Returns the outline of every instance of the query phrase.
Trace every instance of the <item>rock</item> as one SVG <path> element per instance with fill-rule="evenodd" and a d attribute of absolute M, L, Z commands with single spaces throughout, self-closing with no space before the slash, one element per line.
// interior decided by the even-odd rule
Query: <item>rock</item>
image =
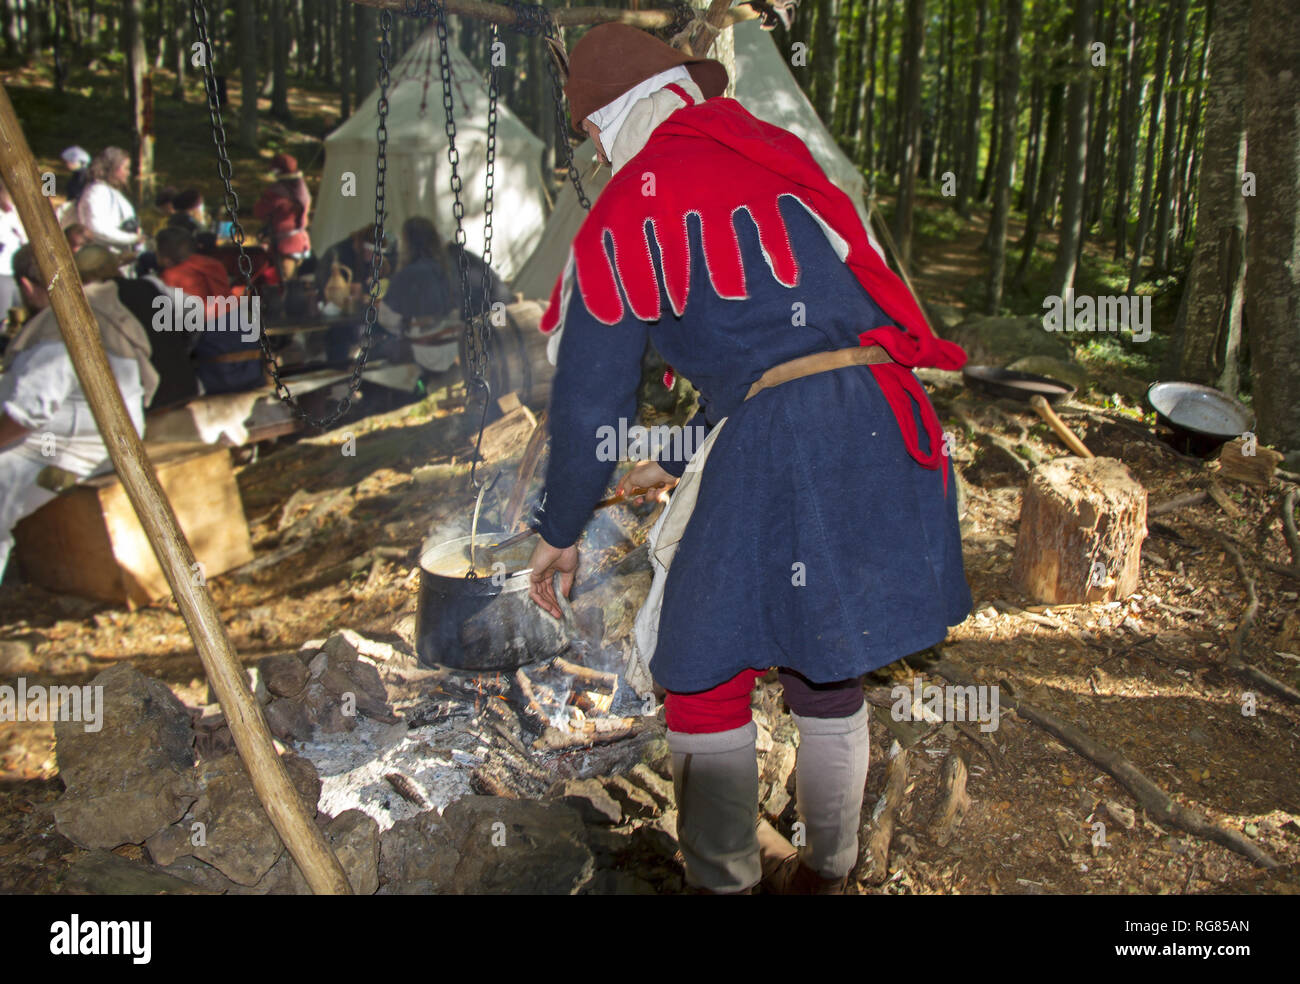
<path fill-rule="evenodd" d="M 329 692 L 321 683 L 314 681 L 305 688 L 301 702 L 307 710 L 311 720 L 323 733 L 332 734 L 351 731 L 356 728 L 356 716 L 344 714 L 341 698 Z"/>
<path fill-rule="evenodd" d="M 651 795 L 656 801 L 660 809 L 671 809 L 675 804 L 675 796 L 672 783 L 664 780 L 646 765 L 638 762 L 626 775 L 627 779 Z"/>
<path fill-rule="evenodd" d="M 649 818 L 660 812 L 658 805 L 650 794 L 632 783 L 624 776 L 616 776 L 604 781 L 604 788 L 621 806 L 625 816 L 632 818 Z"/>
<path fill-rule="evenodd" d="M 314 731 L 313 723 L 307 707 L 301 702 L 284 698 L 277 698 L 266 706 L 265 713 L 268 725 L 273 735 L 283 741 L 306 741 L 312 738 Z"/>
<path fill-rule="evenodd" d="M 1022 357 L 1033 355 L 1043 355 L 1062 360 L 1069 360 L 1071 350 L 1058 333 L 1049 332 L 1044 329 L 1041 316 L 1011 317 L 991 317 L 976 315 L 963 321 L 948 333 L 950 338 L 965 349 L 971 365 L 1003 366 Z"/>
<path fill-rule="evenodd" d="M 447 826 L 435 811 L 427 811 L 408 819 L 398 821 L 379 837 L 379 873 L 381 884 L 380 894 L 431 894 L 449 891 L 458 861 L 455 845 L 451 841 Z"/>
<path fill-rule="evenodd" d="M 353 809 L 344 812 L 329 822 L 324 832 L 348 878 L 355 895 L 372 895 L 377 891 L 379 882 L 379 831 L 377 823 L 362 811 Z M 290 891 L 295 894 L 311 894 L 310 887 L 295 863 L 288 859 Z"/>
<path fill-rule="evenodd" d="M 673 778 L 672 771 L 672 754 L 665 737 L 660 735 L 648 740 L 641 757 L 641 761 L 651 768 L 654 772 L 671 783 Z"/>
<path fill-rule="evenodd" d="M 323 653 L 328 663 L 319 676 L 319 683 L 328 691 L 341 699 L 347 694 L 353 694 L 356 711 L 376 720 L 392 723 L 398 720 L 387 703 L 387 691 L 375 667 L 371 664 Z"/>
<path fill-rule="evenodd" d="M 191 841 L 193 830 L 183 822 L 164 828 L 149 838 L 145 844 L 150 857 L 154 863 L 165 867 L 173 864 L 179 859 L 190 855 L 194 845 Z"/>
<path fill-rule="evenodd" d="M 450 889 L 457 894 L 571 895 L 582 891 L 594 876 L 594 859 L 585 841 L 581 819 L 576 811 L 561 803 L 527 800 L 510 800 L 485 796 L 467 796 L 448 806 L 443 818 L 457 846 L 460 857 Z"/>
<path fill-rule="evenodd" d="M 344 661 L 355 661 L 359 655 L 359 651 L 346 634 L 341 632 L 330 636 L 319 650 L 333 659 Z"/>
<path fill-rule="evenodd" d="M 96 850 L 77 859 L 71 866 L 62 884 L 62 890 L 71 894 L 108 895 L 190 895 L 207 893 L 189 880 L 184 880 L 169 872 L 155 867 L 134 862 L 105 850 Z"/>
<path fill-rule="evenodd" d="M 1098 390 L 1108 395 L 1117 394 L 1123 397 L 1135 406 L 1143 407 L 1149 383 L 1141 379 L 1122 373 L 1110 371 L 1104 371 L 1097 374 L 1095 386 Z"/>
<path fill-rule="evenodd" d="M 39 664 L 34 657 L 32 645 L 25 640 L 0 640 L 0 679 L 9 680 L 14 677 L 39 669 Z"/>
<path fill-rule="evenodd" d="M 165 684 L 146 677 L 124 662 L 99 674 L 90 685 L 101 689 L 102 730 L 87 733 L 84 722 L 60 721 L 55 723 L 56 751 L 60 775 L 66 789 L 53 808 L 58 831 L 83 848 L 113 848 L 126 843 L 138 844 L 181 817 L 199 793 L 192 774 L 194 736 L 188 711 Z"/>
<path fill-rule="evenodd" d="M 203 844 L 191 847 L 189 853 L 212 866 L 237 884 L 249 886 L 256 884 L 270 869 L 282 852 L 283 845 L 262 808 L 239 756 L 231 755 L 215 761 L 202 763 L 198 769 L 202 792 L 191 811 L 194 822 L 202 823 Z M 286 755 L 282 760 L 297 791 L 312 807 L 319 801 L 320 781 L 311 762 L 298 756 Z"/>
<path fill-rule="evenodd" d="M 1080 393 L 1086 392 L 1090 385 L 1090 378 L 1086 369 L 1076 362 L 1042 355 L 1030 355 L 1016 360 L 1006 367 L 1011 370 L 1046 376 L 1074 386 Z"/>
<path fill-rule="evenodd" d="M 202 889 L 212 893 L 239 893 L 243 888 L 231 881 L 210 865 L 191 856 L 185 856 L 161 869 L 170 875 L 197 886 Z"/>
<path fill-rule="evenodd" d="M 611 642 L 632 634 L 635 617 L 649 590 L 653 574 L 646 569 L 608 578 L 573 600 L 573 610 L 578 623 L 589 631 L 598 628 L 600 635 L 588 638 L 602 639 Z"/>
<path fill-rule="evenodd" d="M 359 657 L 364 657 L 380 662 L 388 662 L 399 658 L 403 655 L 391 644 L 369 639 L 350 629 L 341 629 L 338 634 L 355 650 Z"/>
<path fill-rule="evenodd" d="M 587 886 L 594 874 L 594 861 L 578 811 L 555 801 L 511 800 L 488 796 L 466 796 L 449 806 L 441 819 L 432 810 L 396 824 L 380 836 L 380 894 L 577 894 Z"/>
<path fill-rule="evenodd" d="M 622 821 L 623 809 L 595 779 L 568 779 L 554 785 L 547 794 L 552 798 L 563 802 L 577 810 L 585 823 L 603 825 L 617 825 Z"/>
<path fill-rule="evenodd" d="M 300 695 L 310 678 L 310 673 L 307 668 L 295 653 L 269 655 L 258 662 L 261 676 L 269 693 L 277 697 L 294 698 Z"/>

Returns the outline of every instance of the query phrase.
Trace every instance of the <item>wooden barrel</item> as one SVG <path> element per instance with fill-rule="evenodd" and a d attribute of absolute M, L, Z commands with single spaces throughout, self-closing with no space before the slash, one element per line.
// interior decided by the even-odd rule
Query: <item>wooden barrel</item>
<path fill-rule="evenodd" d="M 534 409 L 543 409 L 548 405 L 555 368 L 548 360 L 546 351 L 549 338 L 537 329 L 546 306 L 541 302 L 527 300 L 506 306 L 508 326 L 496 331 L 493 356 L 499 359 L 501 378 L 493 380 L 494 393 L 500 395 L 517 390 L 523 403 Z"/>

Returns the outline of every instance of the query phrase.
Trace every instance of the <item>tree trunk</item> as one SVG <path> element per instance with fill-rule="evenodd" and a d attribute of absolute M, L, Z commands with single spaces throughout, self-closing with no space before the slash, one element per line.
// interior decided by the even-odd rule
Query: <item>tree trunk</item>
<path fill-rule="evenodd" d="M 1254 195 L 1247 198 L 1248 222 L 1246 293 L 1246 322 L 1249 327 L 1254 401 L 1260 440 L 1294 457 L 1300 450 L 1300 262 L 1300 164 L 1300 76 L 1296 64 L 1296 52 L 1300 50 L 1300 23 L 1289 0 L 1253 0 L 1250 19 L 1245 114 L 1248 145 L 1246 168 L 1258 180 Z"/>
<path fill-rule="evenodd" d="M 894 236 L 901 264 L 906 268 L 910 267 L 913 214 L 919 160 L 921 121 L 921 82 L 925 37 L 925 0 L 907 0 L 906 11 L 907 22 L 904 34 L 904 45 L 908 54 L 904 79 L 903 96 L 900 105 L 904 126 L 902 137 L 899 190 L 894 220 Z"/>
<path fill-rule="evenodd" d="M 1185 91 L 1182 85 L 1186 60 L 1186 36 L 1187 0 L 1176 0 L 1176 9 L 1168 86 L 1166 90 L 1165 118 L 1157 192 L 1158 206 L 1156 210 L 1155 234 L 1153 244 L 1153 273 L 1160 274 L 1167 272 L 1175 188 L 1176 154 L 1179 146 L 1178 131 Z"/>
<path fill-rule="evenodd" d="M 1118 152 L 1116 157 L 1114 210 L 1112 223 L 1115 243 L 1114 260 L 1125 260 L 1127 249 L 1129 200 L 1133 168 L 1133 132 L 1131 122 L 1137 114 L 1139 104 L 1140 72 L 1138 64 L 1140 25 L 1135 0 L 1126 0 L 1126 13 L 1127 19 L 1123 85 L 1119 110 Z"/>
<path fill-rule="evenodd" d="M 257 24 L 255 0 L 237 0 L 236 12 L 237 20 L 237 44 L 241 83 L 241 101 L 239 119 L 239 140 L 244 149 L 255 150 L 257 145 L 258 127 L 258 63 Z"/>
<path fill-rule="evenodd" d="M 288 42 L 287 5 L 286 0 L 272 0 L 270 9 L 272 24 L 272 71 L 271 116 L 282 121 L 289 121 L 291 117 L 288 101 Z"/>
<path fill-rule="evenodd" d="M 1139 207 L 1138 223 L 1134 239 L 1134 251 L 1131 263 L 1127 293 L 1133 294 L 1141 278 L 1141 261 L 1145 251 L 1148 236 L 1152 223 L 1153 185 L 1156 150 L 1160 128 L 1160 117 L 1172 24 L 1171 18 L 1163 18 L 1163 27 L 1158 44 L 1143 172 L 1141 196 Z"/>
<path fill-rule="evenodd" d="M 334 40 L 337 21 L 337 0 L 321 0 L 322 6 L 320 20 L 322 35 L 320 53 L 321 70 L 318 74 L 324 84 L 333 86 L 335 79 L 336 49 Z M 346 105 L 342 114 L 346 117 Z"/>
<path fill-rule="evenodd" d="M 316 4 L 318 0 L 300 0 L 302 12 L 302 36 L 299 42 L 299 49 L 301 54 L 300 67 L 300 74 L 305 78 L 318 74 L 318 58 L 317 35 L 318 26 Z"/>
<path fill-rule="evenodd" d="M 1026 142 L 1024 176 L 1016 206 L 1018 210 L 1028 212 L 1034 200 L 1036 174 L 1041 143 L 1041 132 L 1044 100 L 1041 71 L 1034 71 L 1031 92 L 1030 122 Z"/>
<path fill-rule="evenodd" d="M 1245 169 L 1246 141 L 1244 110 L 1249 9 L 1252 0 L 1217 0 L 1216 20 L 1210 40 L 1211 48 L 1205 118 L 1205 132 L 1198 190 L 1196 241 L 1169 356 L 1169 367 L 1176 377 L 1218 387 L 1235 394 L 1238 382 L 1237 359 L 1241 338 L 1247 211 L 1247 200 L 1242 193 L 1242 174 Z"/>
<path fill-rule="evenodd" d="M 1046 130 L 1043 139 L 1043 148 L 1034 198 L 1026 217 L 1024 232 L 1020 240 L 1021 256 L 1012 280 L 1013 289 L 1019 290 L 1023 288 L 1043 221 L 1051 203 L 1056 196 L 1060 169 L 1058 164 L 1062 142 L 1061 135 L 1063 128 L 1063 109 L 1065 101 L 1065 82 L 1054 82 L 1049 91 L 1048 98 Z"/>
<path fill-rule="evenodd" d="M 1015 127 L 1020 68 L 1019 61 L 1023 0 L 1006 0 L 1006 14 L 1001 53 L 998 86 L 1001 96 L 999 130 L 998 175 L 995 187 L 993 209 L 990 221 L 990 267 L 985 312 L 996 316 L 1001 306 L 1006 256 L 1006 236 L 1010 207 L 1012 167 L 1015 155 Z"/>
<path fill-rule="evenodd" d="M 881 147 L 879 157 L 882 170 L 891 176 L 896 173 L 896 155 L 897 113 L 892 109 L 898 103 L 901 79 L 896 68 L 900 60 L 893 56 L 893 43 L 898 9 L 897 4 L 892 4 L 887 8 L 885 41 L 883 50 L 884 68 L 884 82 L 881 104 L 881 113 L 885 123 L 881 128 Z M 895 80 L 893 84 L 891 97 L 891 78 Z"/>
<path fill-rule="evenodd" d="M 378 65 L 376 43 L 378 21 L 377 11 L 371 8 L 355 6 L 354 66 L 355 70 L 354 102 L 358 109 L 377 83 L 377 69 Z"/>
<path fill-rule="evenodd" d="M 1176 249 L 1181 253 L 1185 246 L 1191 220 L 1190 209 L 1197 169 L 1199 139 L 1202 116 L 1212 24 L 1212 10 L 1207 10 L 1204 15 L 1203 35 L 1190 116 L 1185 134 L 1179 161 L 1179 189 L 1174 221 Z"/>
<path fill-rule="evenodd" d="M 867 57 L 868 67 L 867 75 L 859 101 L 862 105 L 863 123 L 857 148 L 856 158 L 867 174 L 869 194 L 874 193 L 875 177 L 875 93 L 877 81 L 877 40 L 879 0 L 869 0 L 869 45 Z"/>
<path fill-rule="evenodd" d="M 970 77 L 967 95 L 967 104 L 961 163 L 961 172 L 958 177 L 957 212 L 968 219 L 970 199 L 975 189 L 979 163 L 979 128 L 981 104 L 981 86 L 983 69 L 985 25 L 987 14 L 987 0 L 977 0 L 977 7 L 973 54 L 970 64 Z"/>
<path fill-rule="evenodd" d="M 1112 83 L 1114 72 L 1112 59 L 1117 37 L 1117 26 L 1120 14 L 1119 0 L 1115 0 L 1105 27 L 1103 42 L 1107 56 L 1107 68 L 1102 71 L 1102 86 L 1097 115 L 1093 122 L 1087 169 L 1087 193 L 1085 199 L 1084 231 L 1102 222 L 1105 193 L 1105 163 L 1110 140 L 1111 105 L 1113 100 Z"/>
<path fill-rule="evenodd" d="M 185 81 L 190 55 L 188 30 L 191 26 L 188 7 L 175 7 L 172 28 L 173 52 L 173 63 L 175 78 L 172 95 L 178 102 L 185 102 Z"/>
<path fill-rule="evenodd" d="M 335 45 L 339 70 L 340 122 L 346 120 L 351 113 L 353 86 L 352 76 L 354 64 L 353 60 L 354 46 L 351 40 L 354 33 L 352 24 L 353 8 L 347 0 L 335 0 L 338 15 Z"/>
<path fill-rule="evenodd" d="M 128 129 L 131 139 L 134 174 L 139 178 L 141 171 L 143 144 L 142 132 L 143 124 L 143 79 L 146 60 L 141 15 L 141 0 L 125 0 L 123 5 L 122 44 L 126 55 L 125 70 L 128 95 Z"/>
<path fill-rule="evenodd" d="M 1055 261 L 1049 283 L 1049 293 L 1062 298 L 1073 290 L 1082 226 L 1088 144 L 1087 139 L 1087 120 L 1091 83 L 1091 65 L 1086 63 L 1080 72 L 1078 62 L 1080 57 L 1087 58 L 1094 34 L 1093 25 L 1094 0 L 1075 0 L 1072 49 L 1075 72 L 1067 95 L 1065 169 L 1063 180 L 1062 218 Z"/>

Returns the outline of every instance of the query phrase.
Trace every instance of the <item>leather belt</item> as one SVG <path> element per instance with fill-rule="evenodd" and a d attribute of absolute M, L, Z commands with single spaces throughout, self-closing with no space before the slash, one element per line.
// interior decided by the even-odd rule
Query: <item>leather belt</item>
<path fill-rule="evenodd" d="M 824 372 L 856 365 L 882 364 L 893 361 L 884 348 L 877 345 L 867 345 L 816 353 L 794 359 L 770 368 L 753 383 L 745 398 L 749 400 L 763 390 L 800 378 Z"/>
<path fill-rule="evenodd" d="M 213 363 L 231 363 L 249 361 L 262 358 L 262 353 L 260 349 L 247 350 L 225 353 L 201 359 L 202 363 L 208 364 Z"/>

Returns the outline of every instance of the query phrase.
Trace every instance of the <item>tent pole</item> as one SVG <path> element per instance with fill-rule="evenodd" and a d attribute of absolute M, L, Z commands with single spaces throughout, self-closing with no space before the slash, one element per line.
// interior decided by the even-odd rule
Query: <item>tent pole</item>
<path fill-rule="evenodd" d="M 69 355 L 117 473 L 166 577 L 227 720 L 238 750 L 263 808 L 312 889 L 316 894 L 352 894 L 346 875 L 314 820 L 315 810 L 300 798 L 275 750 L 262 711 L 249 690 L 244 673 L 205 585 L 194 583 L 195 559 L 126 409 L 103 347 L 96 321 L 83 292 L 73 256 L 48 199 L 41 194 L 38 169 L 5 88 L 0 85 L 0 171 L 35 250 L 36 259 Z"/>

